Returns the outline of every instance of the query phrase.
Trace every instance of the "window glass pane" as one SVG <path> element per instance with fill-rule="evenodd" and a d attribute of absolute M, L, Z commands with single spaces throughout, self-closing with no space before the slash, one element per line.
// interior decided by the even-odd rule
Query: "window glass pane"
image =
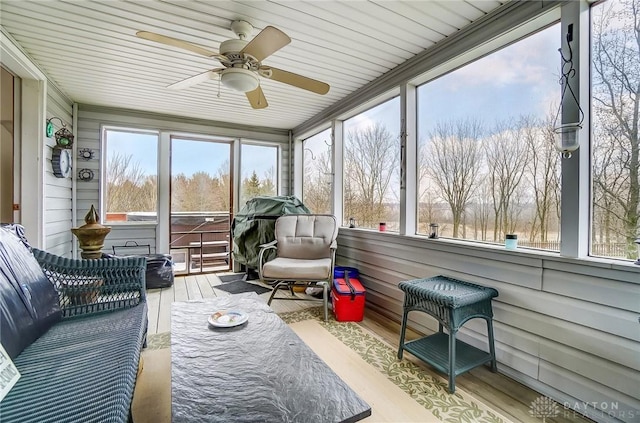
<path fill-rule="evenodd" d="M 610 0 L 593 7 L 592 12 L 592 174 L 593 184 L 591 254 L 601 256 L 634 259 L 638 257 L 635 241 L 640 235 L 640 181 L 639 172 L 640 150 L 640 60 L 638 30 L 640 23 L 640 8 L 637 0 Z"/>
<path fill-rule="evenodd" d="M 229 255 L 231 195 L 231 143 L 223 141 L 188 139 L 171 137 L 171 205 L 170 238 L 171 254 L 184 259 L 176 259 L 175 271 L 188 273 L 229 270 Z"/>
<path fill-rule="evenodd" d="M 278 194 L 278 147 L 261 145 L 243 144 L 241 148 L 241 172 L 242 178 L 240 190 L 240 198 L 239 207 L 244 206 L 248 200 L 257 196 L 274 196 Z"/>
<path fill-rule="evenodd" d="M 303 141 L 303 203 L 314 213 L 331 213 L 331 194 L 332 172 L 331 149 L 331 129 L 328 129 Z"/>
<path fill-rule="evenodd" d="M 157 133 L 149 133 L 110 129 L 106 129 L 103 145 L 106 151 L 106 171 L 105 180 L 103 184 L 105 216 L 103 221 L 107 223 L 134 221 L 157 221 L 157 196 L 158 192 L 157 177 L 158 172 L 157 157 L 158 137 Z"/>
<path fill-rule="evenodd" d="M 230 209 L 231 178 L 230 163 L 231 144 L 224 142 L 171 138 L 171 213 L 186 213 L 219 212 L 228 213 Z"/>
<path fill-rule="evenodd" d="M 517 234 L 519 246 L 559 250 L 560 155 L 555 149 L 552 130 L 560 96 L 558 80 L 560 29 L 557 24 L 466 65 L 418 88 L 418 233 L 428 234 L 430 223 L 438 223 L 440 236 L 504 244 L 505 234 Z"/>
<path fill-rule="evenodd" d="M 344 209 L 344 226 L 348 225 L 349 218 L 354 217 L 356 227 L 378 229 L 381 222 L 386 224 L 386 230 L 399 231 L 400 168 L 399 164 L 400 146 L 400 107 L 399 96 L 351 118 L 344 122 L 344 185 L 343 189 Z"/>

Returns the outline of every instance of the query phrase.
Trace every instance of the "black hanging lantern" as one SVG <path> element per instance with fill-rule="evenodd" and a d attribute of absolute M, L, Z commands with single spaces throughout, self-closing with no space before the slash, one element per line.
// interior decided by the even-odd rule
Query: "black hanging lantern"
<path fill-rule="evenodd" d="M 74 140 L 74 135 L 67 129 L 66 125 L 59 117 L 54 117 L 47 119 L 46 126 L 46 136 L 48 137 L 55 136 L 56 144 L 59 147 L 68 149 L 72 147 Z M 57 119 L 61 122 L 62 126 L 60 129 L 53 134 L 54 126 L 52 122 L 53 119 Z"/>
<path fill-rule="evenodd" d="M 573 53 L 571 43 L 573 40 L 573 25 L 569 25 L 568 31 L 566 37 L 568 57 L 564 55 L 561 48 L 559 50 L 562 62 L 562 75 L 560 79 L 562 90 L 561 101 L 554 122 L 554 128 L 553 130 L 556 141 L 556 148 L 562 153 L 562 157 L 567 159 L 571 157 L 573 152 L 578 149 L 580 145 L 579 132 L 582 127 L 584 120 L 584 114 L 577 97 L 572 88 L 569 80 L 575 76 L 576 72 L 573 63 Z M 579 121 L 575 122 L 558 124 L 558 120 L 563 106 L 567 101 L 573 101 L 577 107 L 580 116 Z"/>

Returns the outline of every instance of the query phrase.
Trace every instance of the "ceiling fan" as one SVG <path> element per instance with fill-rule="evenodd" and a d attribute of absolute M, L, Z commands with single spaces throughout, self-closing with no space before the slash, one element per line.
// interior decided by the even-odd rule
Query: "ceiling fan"
<path fill-rule="evenodd" d="M 291 42 L 290 38 L 282 31 L 272 26 L 267 26 L 249 42 L 247 38 L 253 30 L 253 26 L 248 22 L 241 20 L 231 22 L 231 29 L 239 38 L 222 41 L 218 53 L 185 41 L 147 31 L 138 31 L 135 36 L 148 40 L 188 50 L 198 54 L 217 59 L 224 67 L 216 68 L 185 79 L 167 86 L 172 89 L 183 89 L 211 79 L 219 79 L 223 85 L 237 91 L 244 92 L 249 102 L 254 109 L 260 109 L 269 106 L 260 85 L 260 76 L 319 94 L 326 94 L 330 88 L 328 84 L 297 74 L 262 64 L 262 61 Z"/>

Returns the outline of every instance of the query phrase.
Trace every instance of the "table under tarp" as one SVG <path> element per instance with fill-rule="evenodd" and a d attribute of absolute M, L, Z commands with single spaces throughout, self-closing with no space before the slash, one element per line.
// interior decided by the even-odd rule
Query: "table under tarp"
<path fill-rule="evenodd" d="M 310 349 L 255 292 L 212 299 L 173 303 L 171 313 L 172 423 L 187 422 L 356 422 L 370 415 L 372 409 Z M 248 313 L 248 321 L 240 326 L 228 328 L 212 328 L 207 323 L 208 316 L 219 310 L 239 310 Z"/>

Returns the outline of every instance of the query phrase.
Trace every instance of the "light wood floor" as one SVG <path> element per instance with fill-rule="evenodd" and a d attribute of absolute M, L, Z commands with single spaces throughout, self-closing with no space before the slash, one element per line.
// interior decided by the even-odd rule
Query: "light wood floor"
<path fill-rule="evenodd" d="M 491 373 L 487 367 L 482 366 L 457 377 L 456 386 L 471 394 L 515 422 L 532 423 L 540 423 L 542 419 L 530 416 L 530 404 L 542 395 L 499 373 Z M 215 287 L 222 283 L 216 274 L 200 274 L 175 278 L 173 287 L 160 289 L 151 289 L 147 291 L 149 311 L 149 334 L 170 332 L 170 306 L 172 302 L 226 296 L 230 294 Z M 365 318 L 359 325 L 375 333 L 394 347 L 398 345 L 400 328 L 399 324 L 365 308 Z M 271 308 L 278 313 L 297 310 L 318 305 L 322 302 L 298 301 L 272 301 Z M 590 420 L 570 412 L 565 412 L 560 405 L 560 416 L 546 419 L 547 423 L 592 422 Z M 430 367 L 406 352 L 404 357 L 425 368 Z M 419 335 L 408 330 L 407 339 L 413 339 Z M 270 292 L 259 295 L 267 301 Z M 283 290 L 278 296 L 283 295 Z"/>

